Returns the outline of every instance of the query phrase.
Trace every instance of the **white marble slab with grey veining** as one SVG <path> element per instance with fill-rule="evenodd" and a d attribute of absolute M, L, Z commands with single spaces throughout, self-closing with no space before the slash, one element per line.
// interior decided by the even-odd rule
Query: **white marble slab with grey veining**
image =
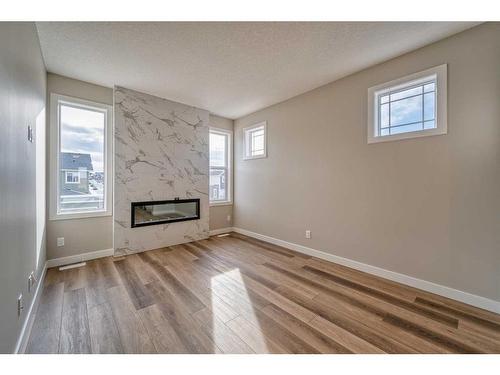
<path fill-rule="evenodd" d="M 208 111 L 181 104 L 121 87 L 114 87 L 115 100 L 114 111 L 115 133 L 114 158 L 115 165 L 114 208 L 114 241 L 115 255 L 134 253 L 197 240 L 209 237 L 209 206 L 208 195 L 209 173 L 209 115 Z M 200 220 L 179 222 L 142 227 L 131 228 L 131 201 L 167 200 L 177 198 L 200 198 Z"/>

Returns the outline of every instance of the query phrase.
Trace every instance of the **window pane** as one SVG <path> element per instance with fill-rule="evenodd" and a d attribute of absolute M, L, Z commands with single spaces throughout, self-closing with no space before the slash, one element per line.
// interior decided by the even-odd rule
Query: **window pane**
<path fill-rule="evenodd" d="M 210 163 L 209 186 L 209 200 L 212 202 L 223 201 L 227 201 L 229 198 L 228 188 L 229 190 L 229 184 L 227 180 L 229 166 L 226 163 L 228 162 L 229 142 L 229 135 L 224 133 L 219 132 L 215 131 L 210 131 Z"/>
<path fill-rule="evenodd" d="M 433 92 L 431 93 L 424 94 L 424 121 L 427 120 L 431 120 L 435 119 L 435 93 Z"/>
<path fill-rule="evenodd" d="M 432 129 L 436 127 L 435 125 L 435 121 L 433 119 L 432 121 L 428 121 L 424 122 L 424 129 Z"/>
<path fill-rule="evenodd" d="M 253 137 L 262 136 L 264 135 L 264 130 L 262 129 L 259 129 L 252 131 L 252 135 Z"/>
<path fill-rule="evenodd" d="M 389 95 L 384 95 L 386 96 L 382 96 L 380 99 L 380 103 L 387 103 L 389 100 Z"/>
<path fill-rule="evenodd" d="M 210 147 L 210 166 L 219 167 L 224 167 L 226 162 L 226 147 L 227 141 L 226 143 L 227 136 L 222 134 L 214 133 L 210 133 L 210 141 L 209 139 Z"/>
<path fill-rule="evenodd" d="M 264 154 L 263 153 L 264 149 L 264 138 L 263 134 L 258 136 L 253 136 L 252 143 L 252 156 Z"/>
<path fill-rule="evenodd" d="M 105 210 L 104 203 L 104 143 L 105 113 L 100 111 L 60 104 L 60 122 L 59 179 L 59 194 L 58 209 L 59 213 L 87 212 Z"/>
<path fill-rule="evenodd" d="M 224 201 L 228 200 L 227 193 L 227 170 L 220 168 L 210 168 L 210 188 L 209 195 L 210 201 Z"/>
<path fill-rule="evenodd" d="M 390 118 L 391 122 L 391 126 L 405 124 L 422 121 L 422 96 L 418 96 L 410 98 L 401 100 L 391 103 Z"/>
<path fill-rule="evenodd" d="M 401 99 L 420 94 L 422 93 L 422 85 L 418 87 L 409 89 L 398 92 L 390 95 L 390 100 L 393 101 Z"/>
<path fill-rule="evenodd" d="M 428 84 L 424 86 L 424 92 L 428 92 L 435 91 L 435 84 L 434 82 L 429 84 Z"/>
<path fill-rule="evenodd" d="M 389 104 L 382 104 L 380 108 L 380 122 L 381 120 L 380 126 L 381 128 L 388 127 L 389 125 Z"/>
<path fill-rule="evenodd" d="M 396 134 L 404 133 L 409 132 L 422 130 L 422 123 L 418 123 L 414 124 L 396 127 L 391 127 L 390 130 L 391 135 Z"/>

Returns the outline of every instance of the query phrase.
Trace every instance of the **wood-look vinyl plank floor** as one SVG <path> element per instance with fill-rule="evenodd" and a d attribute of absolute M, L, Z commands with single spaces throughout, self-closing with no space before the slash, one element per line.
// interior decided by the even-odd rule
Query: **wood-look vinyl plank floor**
<path fill-rule="evenodd" d="M 232 233 L 225 237 L 218 237 L 116 258 L 110 257 L 89 261 L 85 267 L 62 271 L 49 269 L 26 349 L 26 353 L 500 353 L 500 315 L 303 254 L 239 234 Z"/>

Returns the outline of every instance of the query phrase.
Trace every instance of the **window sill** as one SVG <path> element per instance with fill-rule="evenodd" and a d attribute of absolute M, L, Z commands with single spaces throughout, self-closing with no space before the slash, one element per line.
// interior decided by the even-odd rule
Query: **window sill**
<path fill-rule="evenodd" d="M 112 216 L 112 212 L 104 211 L 100 212 L 89 212 L 85 213 L 85 212 L 80 213 L 62 214 L 52 215 L 49 217 L 49 221 L 69 220 L 76 219 L 96 218 L 99 217 L 107 217 Z"/>
<path fill-rule="evenodd" d="M 266 153 L 265 155 L 253 156 L 245 156 L 244 155 L 243 160 L 252 160 L 256 159 L 267 158 L 267 157 Z"/>
<path fill-rule="evenodd" d="M 441 128 L 437 128 L 418 131 L 414 132 L 410 132 L 392 135 L 372 137 L 368 137 L 368 144 L 378 143 L 383 142 L 396 141 L 400 140 L 417 138 L 429 136 L 442 135 L 447 134 L 447 130 L 446 126 Z"/>
<path fill-rule="evenodd" d="M 209 203 L 209 207 L 226 206 L 231 206 L 233 205 L 232 201 L 223 201 L 219 202 L 213 202 Z"/>

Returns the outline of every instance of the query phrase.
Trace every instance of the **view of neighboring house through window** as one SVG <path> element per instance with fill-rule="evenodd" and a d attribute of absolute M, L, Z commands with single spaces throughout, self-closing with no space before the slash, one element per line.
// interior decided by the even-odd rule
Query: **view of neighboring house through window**
<path fill-rule="evenodd" d="M 210 203 L 215 204 L 228 203 L 231 201 L 230 182 L 230 168 L 231 146 L 231 132 L 217 129 L 211 129 L 209 142 L 210 148 L 210 170 L 209 193 Z"/>
<path fill-rule="evenodd" d="M 58 170 L 56 193 L 56 199 L 55 216 L 68 217 L 76 215 L 90 216 L 108 211 L 107 198 L 108 189 L 106 175 L 108 166 L 106 154 L 108 150 L 107 142 L 108 128 L 110 121 L 111 111 L 109 107 L 101 104 L 85 102 L 80 100 L 54 95 L 51 100 L 55 100 L 53 113 L 56 117 L 56 125 L 58 144 L 56 169 Z"/>

